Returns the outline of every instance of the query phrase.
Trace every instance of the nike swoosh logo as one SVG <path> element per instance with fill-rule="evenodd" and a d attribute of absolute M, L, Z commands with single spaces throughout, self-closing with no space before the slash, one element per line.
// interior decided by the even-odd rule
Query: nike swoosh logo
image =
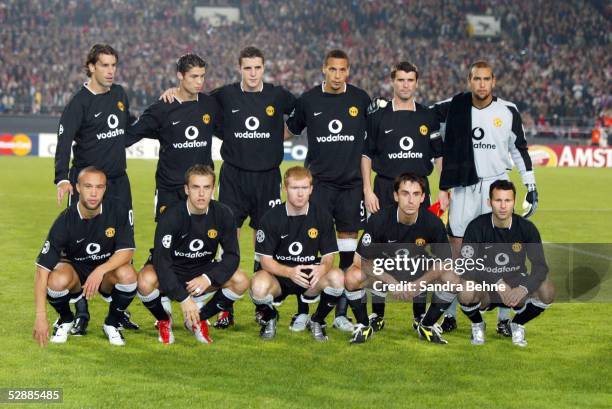
<path fill-rule="evenodd" d="M 186 237 L 188 234 L 183 234 L 185 235 L 181 235 L 181 239 Z"/>
<path fill-rule="evenodd" d="M 239 109 L 232 109 L 232 113 L 240 112 L 239 111 Z"/>
<path fill-rule="evenodd" d="M 94 115 L 95 118 L 96 116 L 96 118 L 102 114 L 102 112 L 100 112 Z"/>
<path fill-rule="evenodd" d="M 323 113 L 321 112 L 314 112 L 314 115 L 315 117 Z"/>
<path fill-rule="evenodd" d="M 494 247 L 492 246 L 486 246 L 485 244 L 485 248 L 484 246 L 485 250 Z"/>
<path fill-rule="evenodd" d="M 176 121 L 175 123 L 173 120 L 172 125 L 176 125 L 180 123 L 180 121 Z"/>
<path fill-rule="evenodd" d="M 393 243 L 397 242 L 397 240 L 388 240 L 388 243 Z"/>
<path fill-rule="evenodd" d="M 389 129 L 391 130 L 384 130 L 384 133 L 387 134 L 393 131 L 393 129 Z"/>
<path fill-rule="evenodd" d="M 84 239 L 83 237 L 82 239 L 76 240 L 76 242 L 77 244 L 82 242 Z"/>
<path fill-rule="evenodd" d="M 285 238 L 288 237 L 288 234 L 286 235 L 282 235 L 280 236 L 282 240 L 283 239 Z"/>

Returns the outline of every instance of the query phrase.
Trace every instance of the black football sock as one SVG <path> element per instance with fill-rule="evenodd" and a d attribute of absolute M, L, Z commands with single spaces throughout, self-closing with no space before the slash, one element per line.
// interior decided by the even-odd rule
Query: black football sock
<path fill-rule="evenodd" d="M 315 312 L 311 318 L 312 321 L 317 322 L 321 324 L 325 324 L 325 319 L 329 313 L 333 310 L 344 291 L 344 288 L 338 288 L 326 287 L 321 294 L 320 300 L 317 308 Z"/>
<path fill-rule="evenodd" d="M 345 291 L 346 297 L 356 319 L 357 323 L 361 324 L 365 326 L 369 326 L 369 321 L 367 311 L 367 297 L 364 289 L 353 291 Z"/>
<path fill-rule="evenodd" d="M 422 292 L 412 300 L 413 304 L 412 306 L 413 312 L 413 317 L 419 321 L 426 313 L 427 307 L 426 301 L 427 303 L 427 292 Z M 432 296 L 432 302 L 434 300 Z"/>
<path fill-rule="evenodd" d="M 528 299 L 525 304 L 524 308 L 517 313 L 512 320 L 512 322 L 517 324 L 524 325 L 538 316 L 548 308 L 551 304 L 546 304 L 536 299 Z"/>
<path fill-rule="evenodd" d="M 237 300 L 242 297 L 228 288 L 224 288 L 216 291 L 214 295 L 200 311 L 200 320 L 206 320 L 222 311 L 227 311 L 233 304 Z"/>
<path fill-rule="evenodd" d="M 309 304 L 304 302 L 301 298 L 300 295 L 296 295 L 297 301 L 297 313 L 300 314 L 309 314 Z"/>
<path fill-rule="evenodd" d="M 372 308 L 372 312 L 376 314 L 379 317 L 384 317 L 386 304 L 386 293 L 377 291 L 372 289 L 371 291 L 370 289 Z"/>
<path fill-rule="evenodd" d="M 47 288 L 47 299 L 51 306 L 57 311 L 60 316 L 60 323 L 70 322 L 74 320 L 74 316 L 70 308 L 69 302 L 72 297 L 67 289 L 62 291 L 57 291 Z"/>
<path fill-rule="evenodd" d="M 115 327 L 118 327 L 120 321 L 123 316 L 125 311 L 136 295 L 137 291 L 137 282 L 127 284 L 115 284 L 111 292 L 112 300 L 109 306 L 109 313 L 105 320 L 105 325 L 111 325 Z"/>
<path fill-rule="evenodd" d="M 70 294 L 72 300 L 76 299 L 75 306 L 75 315 L 77 318 L 81 317 L 89 320 L 90 316 L 88 308 L 88 303 L 87 299 L 83 295 L 83 291 L 79 290 L 78 292 Z"/>
<path fill-rule="evenodd" d="M 430 306 L 426 311 L 425 315 L 421 321 L 422 325 L 427 326 L 431 326 L 437 322 L 444 312 L 453 301 L 456 296 L 455 294 L 440 291 L 440 292 L 437 291 L 433 293 Z"/>
<path fill-rule="evenodd" d="M 148 295 L 143 295 L 138 291 L 138 296 L 142 302 L 144 306 L 148 309 L 157 320 L 164 321 L 169 320 L 169 317 L 163 306 L 161 302 L 161 296 L 159 291 L 160 290 L 156 289 Z"/>
<path fill-rule="evenodd" d="M 276 310 L 272 304 L 274 299 L 272 295 L 269 294 L 261 298 L 255 297 L 251 292 L 251 298 L 255 306 L 256 313 L 261 315 L 263 321 L 267 321 L 271 319 L 276 318 L 278 314 Z"/>
<path fill-rule="evenodd" d="M 475 324 L 483 322 L 482 315 L 480 311 L 480 307 L 481 305 L 479 301 L 478 303 L 464 304 L 460 302 L 461 309 L 464 313 L 470 320 L 471 322 Z"/>

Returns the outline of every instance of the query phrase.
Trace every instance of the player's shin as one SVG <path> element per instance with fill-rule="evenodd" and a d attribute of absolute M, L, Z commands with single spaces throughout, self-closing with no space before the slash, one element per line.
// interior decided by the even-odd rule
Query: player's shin
<path fill-rule="evenodd" d="M 526 301 L 524 307 L 516 314 L 512 320 L 512 323 L 516 324 L 523 325 L 539 316 L 543 312 L 551 305 L 543 302 L 535 298 L 531 298 Z"/>
<path fill-rule="evenodd" d="M 276 311 L 273 306 L 272 303 L 274 299 L 272 295 L 269 294 L 263 297 L 257 297 L 251 293 L 251 298 L 255 306 L 256 315 L 256 319 L 260 325 L 264 325 L 269 319 L 276 318 Z"/>
<path fill-rule="evenodd" d="M 87 299 L 83 295 L 83 291 L 79 290 L 78 292 L 70 294 L 71 298 L 71 302 L 75 303 L 75 314 L 76 318 L 84 318 L 88 320 L 90 319 L 90 316 L 88 308 L 88 303 Z"/>
<path fill-rule="evenodd" d="M 346 297 L 356 319 L 358 323 L 365 326 L 369 326 L 369 321 L 367 311 L 367 297 L 364 289 L 353 291 L 345 291 Z"/>
<path fill-rule="evenodd" d="M 136 295 L 137 291 L 137 282 L 126 284 L 115 284 L 111 292 L 112 300 L 109 306 L 109 312 L 105 322 L 106 325 L 110 325 L 114 327 L 118 327 L 121 319 L 125 316 L 125 311 Z"/>
<path fill-rule="evenodd" d="M 436 291 L 432 296 L 431 303 L 425 315 L 421 321 L 421 324 L 428 327 L 436 323 L 439 319 L 456 297 L 456 295 L 448 292 L 440 291 Z"/>
<path fill-rule="evenodd" d="M 317 322 L 321 324 L 325 324 L 325 319 L 332 310 L 336 305 L 338 301 L 344 292 L 344 288 L 325 287 L 321 295 L 319 304 L 315 312 L 311 318 L 312 321 Z"/>
<path fill-rule="evenodd" d="M 148 309 L 157 320 L 161 321 L 165 321 L 170 319 L 170 318 L 163 306 L 160 293 L 158 289 L 154 289 L 150 294 L 144 295 L 138 292 L 138 297 L 142 302 L 144 306 Z"/>
<path fill-rule="evenodd" d="M 222 311 L 227 311 L 231 308 L 235 301 L 239 300 L 242 296 L 235 293 L 229 288 L 223 288 L 219 291 L 216 291 L 215 295 L 211 299 L 200 311 L 200 320 L 206 320 Z"/>
<path fill-rule="evenodd" d="M 413 298 L 413 303 L 412 307 L 413 311 L 413 316 L 415 321 L 420 320 L 426 314 L 427 306 L 426 301 L 427 303 L 427 292 L 423 292 Z"/>
<path fill-rule="evenodd" d="M 60 291 L 56 291 L 49 288 L 47 288 L 47 299 L 49 303 L 58 313 L 60 317 L 60 323 L 65 323 L 74 321 L 74 316 L 70 308 L 69 302 L 71 298 L 71 294 L 70 294 L 68 289 Z"/>
<path fill-rule="evenodd" d="M 371 288 L 369 291 L 371 295 L 372 311 L 374 313 L 379 317 L 384 317 L 385 313 L 386 299 L 387 293 L 377 291 Z"/>
<path fill-rule="evenodd" d="M 481 304 L 480 302 L 476 303 L 466 303 L 468 304 L 461 303 L 461 309 L 465 315 L 469 318 L 472 323 L 477 324 L 483 322 L 482 315 L 480 312 L 480 308 Z"/>

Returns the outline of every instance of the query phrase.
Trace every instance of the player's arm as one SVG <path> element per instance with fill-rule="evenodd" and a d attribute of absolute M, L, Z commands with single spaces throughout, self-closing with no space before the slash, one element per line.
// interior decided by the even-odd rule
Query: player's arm
<path fill-rule="evenodd" d="M 443 139 L 440 130 L 440 123 L 436 116 L 435 110 L 432 109 L 432 119 L 430 123 L 431 130 L 429 143 L 431 155 L 434 159 L 434 167 L 439 176 L 441 177 L 443 168 Z M 440 203 L 440 208 L 443 212 L 448 208 L 450 199 L 449 193 L 447 190 L 439 189 L 438 194 L 438 200 Z"/>
<path fill-rule="evenodd" d="M 188 292 L 178 279 L 173 270 L 172 250 L 174 246 L 174 242 L 180 237 L 180 226 L 182 224 L 180 219 L 169 214 L 160 218 L 155 233 L 153 259 L 153 264 L 159 280 L 160 288 L 168 297 L 175 301 L 182 302 L 186 300 L 189 296 Z M 175 228 L 173 224 L 179 226 Z"/>
<path fill-rule="evenodd" d="M 527 257 L 531 264 L 531 271 L 529 275 L 525 277 L 523 277 L 519 286 L 523 287 L 525 290 L 525 295 L 535 292 L 546 279 L 549 269 L 545 259 L 544 251 L 539 232 L 535 226 L 528 222 L 527 229 L 527 239 L 524 241 L 526 248 Z"/>
<path fill-rule="evenodd" d="M 295 107 L 297 99 L 291 92 L 284 88 L 282 88 L 282 95 L 281 97 L 283 109 L 283 114 L 288 117 L 293 111 Z M 284 140 L 290 139 L 293 135 L 289 130 L 286 123 L 284 125 Z"/>
<path fill-rule="evenodd" d="M 360 164 L 363 184 L 364 199 L 364 203 L 368 212 L 375 213 L 379 211 L 380 209 L 379 199 L 373 191 L 371 178 L 372 168 L 372 158 L 376 155 L 377 127 L 377 116 L 375 111 L 368 115 L 366 120 L 367 126 L 367 137 L 365 141 Z M 371 106 L 368 110 L 372 110 Z M 376 102 L 371 103 L 375 104 Z"/>
<path fill-rule="evenodd" d="M 58 128 L 58 140 L 55 155 L 55 175 L 54 182 L 57 187 L 57 200 L 59 205 L 66 193 L 73 194 L 73 188 L 69 180 L 69 167 L 72 148 L 72 144 L 83 120 L 84 114 L 84 107 L 74 96 L 62 113 Z"/>
<path fill-rule="evenodd" d="M 294 108 L 291 112 L 289 116 L 286 121 L 286 128 L 292 135 L 296 136 L 300 135 L 302 131 L 306 128 L 305 109 L 304 95 L 296 100 Z"/>
<path fill-rule="evenodd" d="M 125 146 L 128 147 L 138 142 L 144 138 L 159 139 L 159 130 L 161 127 L 161 112 L 159 104 L 153 104 L 147 108 L 139 118 L 128 126 L 126 131 Z"/>
<path fill-rule="evenodd" d="M 35 320 L 33 332 L 33 339 L 41 346 L 45 346 L 49 338 L 49 323 L 47 317 L 47 296 L 48 278 L 50 273 L 60 260 L 61 256 L 61 251 L 67 243 L 66 232 L 62 227 L 62 215 L 55 221 L 41 250 L 36 260 L 36 265 L 34 289 L 35 313 Z"/>
<path fill-rule="evenodd" d="M 535 177 L 531 160 L 528 151 L 528 147 L 520 114 L 515 106 L 507 106 L 512 114 L 512 123 L 509 146 L 510 154 L 514 163 L 521 175 L 522 182 L 527 188 L 527 193 L 523 205 L 525 212 L 523 216 L 527 218 L 533 215 L 537 209 L 538 203 L 538 193 L 536 187 Z"/>
<path fill-rule="evenodd" d="M 240 252 L 238 238 L 236 232 L 237 228 L 235 224 L 235 219 L 228 210 L 226 217 L 223 218 L 223 230 L 221 233 L 220 242 L 223 252 L 221 260 L 219 261 L 212 277 L 207 277 L 213 286 L 220 287 L 231 278 L 238 268 L 240 263 Z"/>
<path fill-rule="evenodd" d="M 329 272 L 333 266 L 335 255 L 338 251 L 338 248 L 335 230 L 333 220 L 330 214 L 326 212 L 321 212 L 320 220 L 316 223 L 323 228 L 321 228 L 319 245 L 319 254 L 321 254 L 321 259 L 319 265 L 314 265 L 309 277 L 310 281 L 310 288 L 315 288 L 321 277 L 322 277 Z"/>

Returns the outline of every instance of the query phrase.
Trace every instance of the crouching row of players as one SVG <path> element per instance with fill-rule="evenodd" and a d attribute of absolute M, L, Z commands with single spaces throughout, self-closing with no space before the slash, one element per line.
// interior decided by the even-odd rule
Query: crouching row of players
<path fill-rule="evenodd" d="M 263 218 L 256 234 L 256 253 L 260 256 L 261 268 L 251 280 L 239 269 L 240 255 L 234 219 L 229 208 L 212 199 L 216 176 L 210 167 L 195 164 L 185 175 L 186 200 L 168 208 L 158 221 L 152 255 L 138 275 L 130 262 L 135 248 L 132 215 L 115 200 L 104 198 L 106 175 L 93 167 L 82 169 L 78 179 L 79 202 L 63 211 L 53 225 L 37 259 L 35 290 L 36 318 L 33 337 L 43 346 L 50 339 L 45 297 L 59 314 L 50 337 L 52 343 L 65 343 L 69 335 L 84 335 L 89 319 L 79 308 L 79 299 L 91 299 L 97 291 L 111 303 L 102 330 L 112 345 L 125 345 L 122 329 L 136 329 L 126 310 L 136 294 L 155 317 L 160 343 L 174 343 L 171 308 L 162 295 L 180 303 L 186 328 L 202 343 L 211 343 L 208 320 L 218 314 L 216 327 L 225 328 L 233 324 L 232 306 L 250 288 L 262 339 L 274 339 L 279 317 L 277 306 L 291 294 L 308 303 L 318 302 L 317 310 L 300 325 L 293 325 L 293 329 L 308 329 L 317 341 L 327 340 L 325 319 L 345 292 L 357 321 L 350 342 L 363 343 L 385 326 L 382 317 L 368 317 L 365 289 L 377 285 L 399 284 L 403 278 L 393 273 L 372 274 L 371 265 L 375 244 L 410 243 L 415 245 L 410 257 L 424 256 L 450 259 L 450 249 L 442 221 L 419 206 L 424 199 L 424 179 L 405 173 L 394 180 L 395 205 L 382 210 L 371 217 L 361 238 L 353 264 L 345 273 L 333 266 L 334 254 L 338 251 L 331 215 L 309 201 L 313 189 L 311 172 L 302 167 L 291 167 L 283 176 L 287 202 L 270 210 Z M 434 268 L 413 272 L 406 279 L 415 285 L 409 289 L 396 285 L 392 293 L 397 299 L 410 300 L 424 298 L 419 289 L 426 284 L 449 283 L 459 289 L 467 280 L 507 285 L 493 294 L 464 291 L 452 293 L 434 292 L 429 309 L 423 314 L 419 303 L 414 303 L 414 328 L 421 338 L 431 342 L 446 343 L 435 323 L 458 294 L 462 309 L 472 322 L 472 344 L 483 344 L 485 327 L 479 311 L 502 304 L 518 309 L 512 324 L 512 338 L 515 345 L 526 346 L 524 324 L 538 315 L 553 301 L 553 285 L 546 279 L 547 267 L 542 252 L 515 247 L 521 243 L 541 243 L 537 229 L 528 221 L 513 213 L 515 190 L 511 182 L 497 181 L 491 187 L 490 199 L 493 212 L 473 220 L 466 233 L 464 257 L 486 257 L 486 247 L 474 243 L 513 243 L 513 262 L 518 268 L 504 270 L 510 273 L 489 273 L 483 270 L 460 276 L 448 268 Z M 532 265 L 531 274 L 526 274 L 525 260 L 528 256 Z M 70 308 L 70 302 L 76 302 L 76 315 Z"/>

